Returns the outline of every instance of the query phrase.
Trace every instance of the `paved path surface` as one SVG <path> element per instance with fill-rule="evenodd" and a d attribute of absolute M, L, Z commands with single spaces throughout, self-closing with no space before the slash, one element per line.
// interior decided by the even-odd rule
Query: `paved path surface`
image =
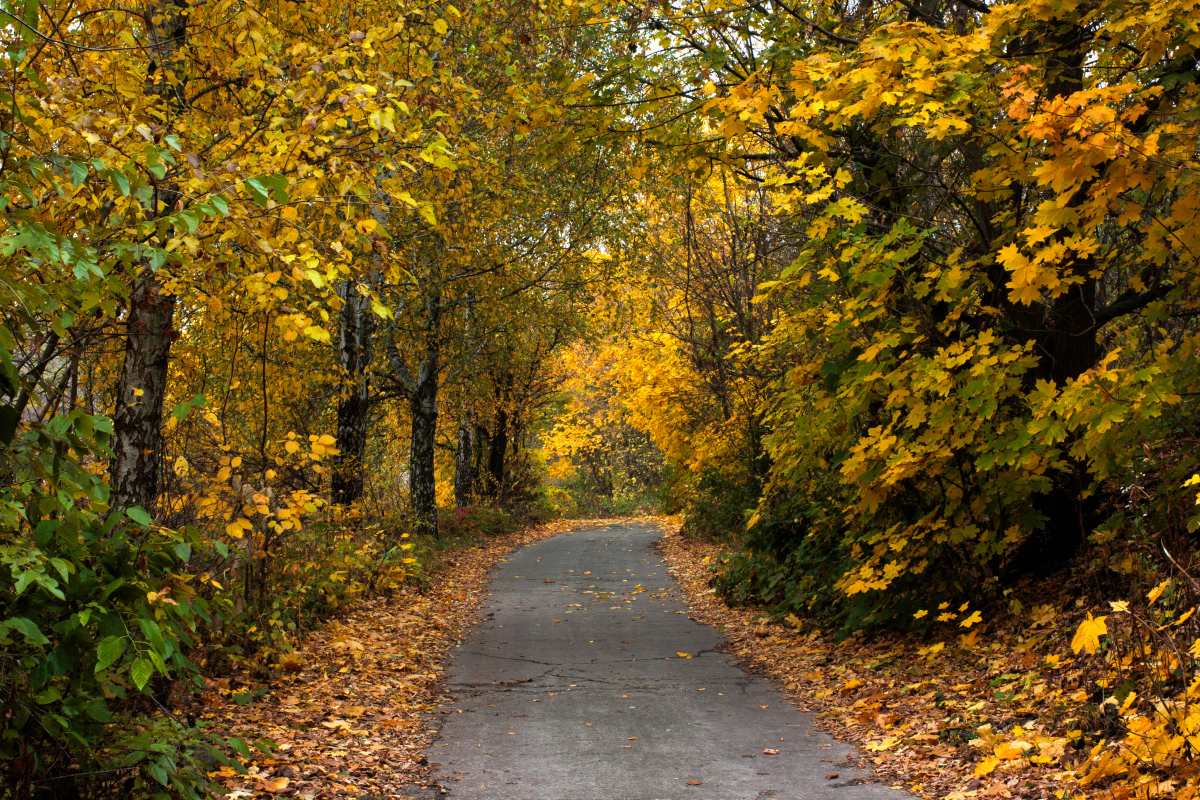
<path fill-rule="evenodd" d="M 812 715 L 796 711 L 767 681 L 746 674 L 732 657 L 714 650 L 723 638 L 716 630 L 691 621 L 663 561 L 652 548 L 661 531 L 650 525 L 615 524 L 561 535 L 521 549 L 500 566 L 491 586 L 491 604 L 481 610 L 486 619 L 451 655 L 448 684 L 456 704 L 443 710 L 441 741 L 426 751 L 452 800 L 833 800 L 901 800 L 909 795 L 877 785 L 858 784 L 867 775 L 846 767 L 852 748 L 811 728 Z"/>

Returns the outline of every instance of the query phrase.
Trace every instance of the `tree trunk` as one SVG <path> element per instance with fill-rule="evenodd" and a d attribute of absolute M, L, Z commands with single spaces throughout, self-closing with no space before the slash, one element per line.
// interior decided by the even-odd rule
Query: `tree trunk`
<path fill-rule="evenodd" d="M 412 422 L 410 468 L 410 494 L 413 513 L 419 532 L 436 536 L 438 532 L 436 497 L 435 452 L 437 423 L 438 349 L 435 343 L 427 348 L 425 356 L 419 364 L 415 390 L 410 399 Z"/>
<path fill-rule="evenodd" d="M 459 427 L 456 454 L 454 487 L 455 493 L 455 507 L 460 508 L 469 507 L 474 487 L 474 437 L 475 425 L 473 413 L 465 413 L 461 419 Z"/>
<path fill-rule="evenodd" d="M 369 368 L 372 356 L 371 350 L 374 324 L 369 307 L 369 300 L 357 291 L 356 287 L 347 282 L 340 293 L 344 302 L 339 320 L 339 351 L 342 389 L 337 408 L 337 445 L 339 452 L 331 480 L 332 498 L 335 503 L 348 504 L 357 501 L 364 492 L 364 465 L 367 437 L 369 402 Z"/>
<path fill-rule="evenodd" d="M 175 295 L 163 295 L 156 275 L 146 267 L 139 276 L 131 296 L 126 325 L 126 344 L 121 377 L 117 392 L 114 417 L 113 456 L 109 473 L 114 505 L 120 507 L 139 505 L 151 512 L 157 499 L 162 438 L 161 429 L 163 401 L 165 397 L 171 344 L 176 335 L 172 325 L 176 302 Z"/>
<path fill-rule="evenodd" d="M 428 278 L 429 284 L 425 294 L 426 316 L 424 324 L 425 346 L 409 396 L 412 419 L 410 470 L 410 495 L 413 514 L 419 532 L 438 536 L 436 495 L 435 454 L 437 423 L 437 395 L 439 387 L 440 331 L 442 304 L 438 255 L 430 259 Z"/>
<path fill-rule="evenodd" d="M 1034 498 L 1035 508 L 1046 520 L 1041 530 L 1036 531 L 1016 548 L 1009 558 L 1009 574 L 1046 574 L 1063 565 L 1079 551 L 1098 519 L 1101 496 L 1083 497 L 1093 480 L 1086 462 L 1066 457 L 1067 468 L 1052 476 L 1053 484 L 1050 491 Z M 1028 335 L 1042 346 L 1040 376 L 1053 381 L 1061 388 L 1095 366 L 1100 354 L 1096 321 L 1097 282 L 1093 274 L 1095 266 L 1091 257 L 1076 257 L 1066 273 L 1079 281 L 1054 300 L 1045 318 Z M 1047 98 L 1066 98 L 1083 89 L 1084 54 L 1090 35 L 1085 29 L 1073 23 L 1050 22 L 1045 42 L 1054 55 L 1047 62 Z M 1069 205 L 1076 208 L 1087 200 L 1093 186 L 1093 181 L 1087 181 L 1075 191 Z M 1051 240 L 1065 241 L 1072 233 L 1070 225 L 1054 235 Z"/>
<path fill-rule="evenodd" d="M 162 294 L 162 285 L 154 271 L 144 266 L 135 279 L 130 296 L 125 330 L 126 344 L 120 380 L 117 389 L 114 413 L 113 455 L 110 465 L 110 483 L 113 504 L 118 507 L 139 505 L 152 513 L 157 498 L 162 441 L 162 408 L 166 393 L 171 344 L 178 335 L 172 326 L 177 297 Z M 146 84 L 147 93 L 160 99 L 168 124 L 172 112 L 181 110 L 184 79 L 175 68 L 175 57 L 186 36 L 186 0 L 167 0 L 147 15 L 149 34 L 148 53 L 156 66 Z M 148 215 L 156 216 L 173 211 L 181 198 L 177 184 L 168 182 L 154 185 L 153 206 Z"/>
<path fill-rule="evenodd" d="M 490 478 L 489 488 L 493 496 L 502 503 L 505 498 L 505 489 L 504 485 L 505 475 L 506 455 L 508 446 L 508 433 L 507 428 L 508 416 L 504 408 L 499 408 L 496 413 L 494 426 L 489 444 L 488 463 L 488 471 Z"/>

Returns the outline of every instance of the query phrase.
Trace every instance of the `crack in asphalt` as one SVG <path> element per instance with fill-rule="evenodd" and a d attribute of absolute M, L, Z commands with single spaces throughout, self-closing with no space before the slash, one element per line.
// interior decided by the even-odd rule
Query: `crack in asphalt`
<path fill-rule="evenodd" d="M 505 656 L 477 651 L 467 651 L 462 655 L 470 655 L 479 657 L 543 665 L 554 667 L 564 667 L 574 665 L 623 664 L 638 662 L 648 662 L 664 660 L 688 660 L 684 657 L 652 656 L 643 658 L 613 659 L 593 659 L 589 661 L 546 662 L 517 656 Z M 717 655 L 723 655 L 715 650 L 706 650 L 691 656 L 691 658 L 699 658 L 705 653 L 711 653 Z M 461 654 L 453 658 L 462 658 Z"/>

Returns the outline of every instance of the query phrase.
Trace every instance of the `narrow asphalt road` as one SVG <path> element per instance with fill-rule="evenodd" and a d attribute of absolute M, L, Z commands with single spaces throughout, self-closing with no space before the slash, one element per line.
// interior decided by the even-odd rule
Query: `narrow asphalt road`
<path fill-rule="evenodd" d="M 560 535 L 517 551 L 496 571 L 484 620 L 451 655 L 447 691 L 458 700 L 442 710 L 441 740 L 425 752 L 452 800 L 833 800 L 900 800 L 908 795 L 878 785 L 858 783 L 868 776 L 847 766 L 852 748 L 812 728 L 813 714 L 796 711 L 772 685 L 741 670 L 735 658 L 717 651 L 722 634 L 690 620 L 677 588 L 653 547 L 661 531 L 649 524 L 613 524 Z"/>

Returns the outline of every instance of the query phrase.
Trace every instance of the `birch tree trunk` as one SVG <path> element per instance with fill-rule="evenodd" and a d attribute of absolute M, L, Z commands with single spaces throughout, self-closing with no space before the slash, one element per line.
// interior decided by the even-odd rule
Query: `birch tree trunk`
<path fill-rule="evenodd" d="M 475 421 L 473 413 L 465 413 L 460 421 L 457 440 L 454 484 L 455 496 L 455 507 L 464 508 L 470 505 L 474 487 L 474 479 Z"/>
<path fill-rule="evenodd" d="M 435 338 L 428 346 L 418 367 L 415 390 L 410 397 L 410 408 L 412 419 L 410 467 L 410 495 L 413 515 L 420 532 L 436 536 L 438 532 L 436 497 L 435 452 L 438 410 L 437 404 L 439 349 Z"/>
<path fill-rule="evenodd" d="M 177 298 L 164 294 L 161 279 L 150 266 L 139 271 L 133 285 L 125 325 L 125 351 L 115 400 L 113 450 L 109 473 L 113 504 L 118 507 L 139 505 L 152 512 L 157 499 L 162 442 L 161 425 L 171 347 L 178 334 L 172 327 Z M 149 37 L 148 50 L 153 66 L 146 91 L 162 100 L 166 119 L 182 108 L 182 77 L 175 74 L 175 58 L 186 33 L 186 3 L 182 0 L 153 5 L 145 15 Z M 154 208 L 148 211 L 151 217 L 172 211 L 181 198 L 177 187 L 172 181 L 154 186 Z M 173 86 L 169 74 L 177 79 Z"/>
<path fill-rule="evenodd" d="M 370 300 L 361 294 L 354 285 L 346 282 L 340 291 L 343 301 L 339 322 L 339 356 L 342 379 L 342 391 L 338 401 L 336 445 L 339 451 L 331 479 L 332 498 L 335 503 L 348 504 L 360 499 L 364 490 L 364 464 L 368 430 L 369 394 L 369 368 L 372 357 L 372 340 L 375 322 L 370 310 Z"/>
<path fill-rule="evenodd" d="M 132 294 L 126 322 L 125 349 L 121 378 L 117 391 L 114 419 L 113 455 L 110 470 L 110 485 L 115 505 L 121 507 L 138 505 L 152 511 L 157 497 L 162 440 L 161 426 L 171 343 L 177 335 L 172 326 L 177 299 L 172 295 L 162 295 L 159 279 L 148 267 L 139 275 Z"/>

